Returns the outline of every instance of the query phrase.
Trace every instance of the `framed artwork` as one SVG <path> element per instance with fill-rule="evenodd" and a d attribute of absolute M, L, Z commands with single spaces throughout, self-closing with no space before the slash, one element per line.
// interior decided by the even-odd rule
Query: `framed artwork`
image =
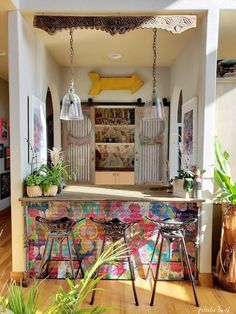
<path fill-rule="evenodd" d="M 4 156 L 4 145 L 2 144 L 0 144 L 0 158 L 3 158 Z"/>
<path fill-rule="evenodd" d="M 4 119 L 0 118 L 0 140 L 8 140 L 9 136 L 9 121 L 6 119 Z"/>
<path fill-rule="evenodd" d="M 221 59 L 217 61 L 217 77 L 220 78 L 236 78 L 236 59 Z"/>
<path fill-rule="evenodd" d="M 28 129 L 29 151 L 28 158 L 29 163 L 33 163 L 37 164 L 47 160 L 47 151 L 46 128 L 46 123 L 45 104 L 41 100 L 34 96 L 28 96 Z"/>
<path fill-rule="evenodd" d="M 183 103 L 182 112 L 182 137 L 181 141 L 182 163 L 182 167 L 183 169 L 187 169 L 191 168 L 192 165 L 196 165 L 197 159 L 197 97 L 195 97 L 184 104 Z"/>
<path fill-rule="evenodd" d="M 5 171 L 10 170 L 10 147 L 8 146 L 9 147 L 5 147 L 4 162 L 4 167 Z"/>
<path fill-rule="evenodd" d="M 6 172 L 8 173 L 4 173 L 0 174 L 0 195 L 1 199 L 2 199 L 6 198 L 10 196 L 11 187 L 10 186 L 10 172 Z"/>

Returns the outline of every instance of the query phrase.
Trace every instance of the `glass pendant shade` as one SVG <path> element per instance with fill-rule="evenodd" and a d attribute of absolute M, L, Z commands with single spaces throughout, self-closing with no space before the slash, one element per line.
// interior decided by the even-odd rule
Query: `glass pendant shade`
<path fill-rule="evenodd" d="M 162 101 L 157 97 L 153 96 L 152 100 L 149 101 L 145 103 L 144 111 L 144 115 L 143 119 L 146 120 L 151 120 L 155 119 L 157 120 L 164 121 L 165 120 L 165 116 L 164 107 Z"/>
<path fill-rule="evenodd" d="M 81 101 L 78 95 L 76 94 L 75 93 L 73 86 L 71 86 L 68 91 L 68 92 L 63 98 L 62 106 L 61 110 L 60 119 L 65 120 L 83 120 L 83 116 L 81 104 Z"/>

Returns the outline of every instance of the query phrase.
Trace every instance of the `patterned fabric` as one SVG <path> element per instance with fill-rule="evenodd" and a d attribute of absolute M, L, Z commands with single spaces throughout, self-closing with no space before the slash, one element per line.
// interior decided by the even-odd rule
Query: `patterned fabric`
<path fill-rule="evenodd" d="M 58 218 L 67 217 L 75 219 L 94 217 L 98 218 L 102 218 L 106 217 L 115 218 L 128 222 L 141 219 L 141 222 L 132 227 L 127 233 L 133 261 L 137 277 L 144 278 L 144 274 L 150 260 L 156 238 L 155 225 L 144 217 L 147 216 L 157 219 L 163 219 L 169 217 L 175 219 L 184 220 L 190 216 L 197 217 L 198 208 L 196 203 L 189 204 L 185 203 L 147 202 L 111 201 L 52 201 L 54 202 L 37 203 L 29 203 L 27 209 L 28 237 L 29 249 L 28 247 L 29 266 L 28 264 L 30 277 L 34 277 L 39 267 L 40 262 L 45 246 L 47 232 L 44 227 L 35 221 L 35 216 L 46 214 L 46 218 Z M 96 260 L 97 254 L 100 254 L 101 247 L 103 236 L 103 231 L 101 227 L 86 218 L 81 224 L 74 226 L 74 233 L 80 254 L 83 259 L 83 268 L 86 269 Z M 178 245 L 173 243 L 171 251 L 171 262 L 169 262 L 169 246 L 165 242 L 162 257 L 163 261 L 160 268 L 160 278 L 183 278 L 183 273 L 179 256 Z M 197 227 L 194 225 L 189 227 L 186 233 L 186 244 L 192 268 L 195 272 L 196 250 L 195 244 L 197 235 Z M 50 278 L 61 278 L 70 275 L 70 269 L 68 261 L 52 261 L 49 266 Z M 104 265 L 103 272 L 106 272 L 108 278 L 124 278 L 129 275 L 127 262 L 116 267 L 113 267 Z M 59 257 L 60 249 L 58 244 L 54 244 L 52 255 L 54 258 Z M 63 258 L 68 259 L 68 250 L 67 245 L 63 243 L 62 246 Z M 157 248 L 153 266 L 155 269 L 159 248 Z M 76 268 L 78 262 L 74 262 Z"/>

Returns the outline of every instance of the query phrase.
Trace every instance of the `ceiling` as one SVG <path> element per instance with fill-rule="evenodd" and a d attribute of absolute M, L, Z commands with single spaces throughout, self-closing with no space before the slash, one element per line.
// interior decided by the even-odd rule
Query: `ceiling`
<path fill-rule="evenodd" d="M 77 29 L 74 34 L 75 62 L 75 66 L 101 67 L 102 66 L 128 66 L 132 67 L 143 66 L 150 66 L 152 63 L 152 30 L 146 29 L 138 29 L 125 34 L 112 36 L 105 32 L 94 30 L 81 30 Z M 196 29 L 191 29 L 183 33 L 176 35 L 162 30 L 158 31 L 158 65 L 163 66 L 170 66 L 182 51 L 196 31 Z M 220 11 L 220 18 L 218 59 L 225 58 L 236 58 L 236 11 Z M 57 63 L 62 66 L 69 66 L 69 36 L 68 31 L 63 31 L 51 36 L 39 29 L 33 29 L 38 37 L 46 46 Z M 3 0 L 0 5 L 0 49 L 7 53 L 5 56 L 0 56 L 0 77 L 8 80 L 8 41 L 7 12 L 16 8 L 10 0 Z M 28 13 L 23 15 L 31 28 L 33 21 L 33 13 Z M 118 60 L 113 60 L 108 57 L 112 53 L 120 53 L 123 57 Z M 199 25 L 202 19 L 203 13 L 197 13 L 197 24 Z M 184 13 L 189 15 L 189 12 Z"/>
<path fill-rule="evenodd" d="M 104 31 L 95 30 L 77 29 L 74 33 L 74 42 L 75 58 L 74 62 L 75 66 L 97 67 L 112 66 L 127 66 L 131 67 L 148 66 L 152 65 L 152 39 L 153 33 L 151 29 L 136 29 L 125 34 L 112 36 Z M 157 62 L 159 66 L 168 66 L 172 64 L 187 43 L 197 30 L 191 29 L 181 34 L 173 35 L 172 33 L 162 30 L 158 31 L 157 51 L 158 57 Z M 40 41 L 44 43 L 53 57 L 60 66 L 69 66 L 69 32 L 65 31 L 59 32 L 52 36 L 42 30 L 33 28 Z M 3 18 L 0 17 L 0 48 L 7 52 L 7 18 L 6 13 L 0 13 Z M 8 76 L 7 56 L 0 58 L 0 76 L 7 80 Z M 33 13 L 23 13 L 24 17 L 28 23 L 29 27 L 33 27 Z M 114 60 L 108 57 L 113 53 L 118 53 L 122 55 L 122 59 Z M 199 24 L 202 17 L 201 13 L 197 13 L 197 23 Z M 188 11 L 183 14 L 190 14 Z"/>
<path fill-rule="evenodd" d="M 138 29 L 119 35 L 112 36 L 104 31 L 96 30 L 78 29 L 74 32 L 75 66 L 97 67 L 106 66 L 150 66 L 152 63 L 152 41 L 153 31 L 150 29 Z M 187 43 L 196 30 L 192 29 L 177 35 L 161 30 L 158 31 L 158 65 L 163 66 L 168 66 L 172 64 L 183 48 Z M 44 43 L 58 64 L 62 66 L 69 66 L 69 31 L 62 31 L 51 36 L 44 31 L 39 29 L 35 29 L 36 34 Z M 118 60 L 113 60 L 108 56 L 113 53 L 118 53 L 122 55 L 122 58 Z M 24 15 L 30 25 L 33 23 L 33 15 Z"/>
<path fill-rule="evenodd" d="M 74 34 L 75 60 L 75 66 L 90 66 L 94 67 L 99 66 L 148 66 L 152 64 L 152 39 L 153 33 L 151 29 L 138 29 L 126 33 L 122 35 L 118 35 L 112 36 L 104 31 L 92 30 L 83 30 L 77 29 Z M 168 32 L 160 30 L 158 33 L 158 38 L 157 42 L 158 46 L 158 64 L 162 66 L 167 66 L 171 65 L 180 52 L 182 48 L 192 36 L 195 30 L 190 30 L 178 35 L 174 35 Z M 69 64 L 69 31 L 63 31 L 51 36 L 45 32 L 37 29 L 36 32 L 44 43 L 59 65 L 68 66 Z M 122 58 L 118 60 L 113 60 L 108 57 L 113 53 L 118 53 L 122 55 Z"/>
<path fill-rule="evenodd" d="M 236 59 L 236 11 L 221 11 L 220 16 L 219 40 L 218 47 L 218 59 Z"/>

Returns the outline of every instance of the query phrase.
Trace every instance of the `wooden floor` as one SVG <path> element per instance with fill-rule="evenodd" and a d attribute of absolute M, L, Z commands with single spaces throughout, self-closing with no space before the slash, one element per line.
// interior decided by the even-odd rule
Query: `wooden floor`
<path fill-rule="evenodd" d="M 131 282 L 111 281 L 104 281 L 99 285 L 106 290 L 97 292 L 95 304 L 99 304 L 116 307 L 117 311 L 110 311 L 106 313 L 113 314 L 114 313 L 143 314 L 156 313 L 165 314 L 169 313 L 173 314 L 208 313 L 227 313 L 236 314 L 236 294 L 230 293 L 218 287 L 211 288 L 201 287 L 197 287 L 198 296 L 201 307 L 199 309 L 194 306 L 194 301 L 191 287 L 188 283 L 168 282 L 159 282 L 157 285 L 156 299 L 154 308 L 149 306 L 151 287 L 152 289 L 152 281 L 138 280 L 136 283 L 140 306 L 135 306 L 133 298 Z M 0 239 L 0 290 L 3 294 L 6 290 L 6 284 L 9 278 L 11 269 L 11 228 L 9 211 L 0 212 L 0 230 L 3 229 L 3 233 Z M 41 300 L 42 310 L 46 307 L 50 300 L 49 296 L 57 292 L 60 285 L 65 286 L 65 281 L 61 280 L 46 280 L 42 285 Z M 87 301 L 86 307 L 90 307 Z"/>

